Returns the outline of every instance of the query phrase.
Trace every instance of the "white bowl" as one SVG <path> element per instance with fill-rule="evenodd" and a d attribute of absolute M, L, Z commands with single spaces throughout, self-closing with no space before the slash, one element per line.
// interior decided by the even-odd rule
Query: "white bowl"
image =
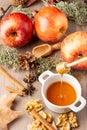
<path fill-rule="evenodd" d="M 77 79 L 71 75 L 67 74 L 63 74 L 62 79 L 62 81 L 64 81 L 70 84 L 71 84 L 71 86 L 75 89 L 76 93 L 76 97 L 77 95 L 75 102 L 69 105 L 65 106 L 61 106 L 55 105 L 49 101 L 48 100 L 46 97 L 46 93 L 49 86 L 53 83 L 59 81 L 61 81 L 61 75 L 57 73 L 57 74 L 52 73 L 52 72 L 48 70 L 44 72 L 39 76 L 39 82 L 41 82 L 42 86 L 41 93 L 44 101 L 47 107 L 51 110 L 58 113 L 62 113 L 69 112 L 71 110 L 75 112 L 77 112 L 81 110 L 85 107 L 86 103 L 86 101 L 81 95 L 81 86 Z M 79 106 L 77 106 L 75 105 L 79 102 L 80 102 Z"/>

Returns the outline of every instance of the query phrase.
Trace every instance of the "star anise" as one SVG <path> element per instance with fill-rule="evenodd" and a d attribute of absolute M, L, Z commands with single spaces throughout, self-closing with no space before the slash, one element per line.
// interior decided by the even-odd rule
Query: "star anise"
<path fill-rule="evenodd" d="M 28 90 L 27 94 L 31 95 L 30 96 L 34 93 L 35 87 L 34 88 L 33 84 L 38 78 L 37 72 L 35 70 L 33 71 L 29 71 L 29 75 L 26 76 L 23 80 L 27 85 L 27 90 Z"/>

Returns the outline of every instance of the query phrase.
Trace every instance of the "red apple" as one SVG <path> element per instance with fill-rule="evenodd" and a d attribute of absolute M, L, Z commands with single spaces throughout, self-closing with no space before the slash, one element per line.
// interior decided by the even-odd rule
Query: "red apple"
<path fill-rule="evenodd" d="M 47 6 L 49 7 L 44 7 L 41 9 L 40 10 L 38 13 L 36 13 L 34 20 L 34 22 L 36 33 L 39 38 L 40 39 L 45 42 L 56 42 L 63 36 L 66 31 L 68 26 L 68 22 L 67 18 L 64 13 L 55 7 Z"/>
<path fill-rule="evenodd" d="M 69 35 L 65 38 L 61 44 L 61 54 L 64 61 L 69 63 L 74 61 L 78 59 L 83 57 L 87 57 L 87 32 L 79 31 L 77 32 L 75 32 Z M 87 61 L 80 63 L 74 66 L 73 68 L 82 70 L 87 69 Z"/>
<path fill-rule="evenodd" d="M 23 46 L 29 42 L 32 36 L 33 32 L 33 25 L 31 20 L 27 15 L 20 13 L 19 13 L 15 12 L 17 13 L 12 13 L 7 16 L 1 21 L 0 26 L 0 40 L 2 40 L 4 44 L 5 44 L 11 47 L 18 47 Z"/>

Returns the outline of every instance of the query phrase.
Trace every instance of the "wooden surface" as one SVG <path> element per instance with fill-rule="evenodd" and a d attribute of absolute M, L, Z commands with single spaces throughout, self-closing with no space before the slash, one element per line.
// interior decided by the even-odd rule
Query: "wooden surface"
<path fill-rule="evenodd" d="M 22 116 L 18 119 L 14 121 L 8 125 L 9 129 L 10 130 L 27 130 L 27 125 L 31 123 L 32 121 L 31 117 L 29 116 L 25 110 L 25 105 L 28 101 L 29 100 L 33 98 L 34 99 L 40 99 L 43 104 L 43 100 L 41 96 L 41 84 L 39 82 L 35 82 L 34 84 L 36 89 L 36 91 L 35 91 L 33 96 L 31 97 L 32 96 L 20 97 L 18 95 L 14 103 L 13 108 L 13 109 L 18 110 L 22 110 L 24 112 L 23 116 Z M 75 130 L 87 130 L 87 104 L 86 107 L 81 111 L 77 113 L 78 120 L 79 122 L 79 127 Z M 77 71 L 77 73 L 79 76 L 79 81 L 82 87 L 82 96 L 87 99 L 87 71 Z M 4 87 L 7 86 L 11 86 L 15 88 L 15 86 L 7 79 L 2 75 L 0 73 L 0 97 L 7 93 L 7 92 Z M 10 70 L 6 68 L 5 68 L 7 71 L 8 72 L 20 82 L 24 85 L 26 84 L 23 81 L 24 76 L 28 74 L 28 72 L 26 71 L 14 72 L 12 69 Z M 80 30 L 82 30 L 87 31 L 87 25 L 82 27 L 77 26 L 74 22 L 69 21 L 69 27 L 67 31 L 67 34 Z M 33 40 L 30 44 L 26 46 L 19 49 L 18 48 L 19 53 L 27 52 L 25 51 L 27 50 L 31 51 L 34 46 L 38 45 L 43 42 L 36 40 L 37 41 Z M 42 2 L 39 1 L 37 2 L 28 8 L 33 9 L 38 9 L 42 7 L 43 6 Z M 8 7 L 9 3 L 7 0 L 0 0 L 0 6 L 4 7 L 5 10 Z M 45 111 L 49 111 L 49 113 L 51 113 L 55 119 L 56 121 L 56 116 L 57 118 L 58 114 L 48 110 L 48 108 L 44 105 L 44 109 Z M 60 56 L 60 52 L 56 51 L 56 52 L 58 55 L 59 58 Z M 7 12 L 9 13 L 11 10 L 11 9 Z"/>

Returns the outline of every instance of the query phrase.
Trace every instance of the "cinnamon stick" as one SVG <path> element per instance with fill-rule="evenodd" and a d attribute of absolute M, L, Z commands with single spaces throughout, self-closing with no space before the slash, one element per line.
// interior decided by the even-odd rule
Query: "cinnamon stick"
<path fill-rule="evenodd" d="M 11 93 L 15 93 L 19 95 L 19 96 L 23 96 L 23 93 L 10 87 L 8 86 L 6 86 L 5 89 L 7 90 Z"/>
<path fill-rule="evenodd" d="M 31 113 L 33 116 L 34 117 L 37 119 L 39 119 L 40 122 L 49 130 L 57 130 L 50 124 L 42 117 L 36 112 L 37 111 L 33 109 L 31 112 Z"/>
<path fill-rule="evenodd" d="M 24 86 L 15 79 L 8 73 L 7 74 L 6 70 L 4 70 L 1 66 L 0 69 L 0 73 L 2 74 L 7 78 L 16 86 L 21 90 L 24 90 L 25 89 Z"/>

